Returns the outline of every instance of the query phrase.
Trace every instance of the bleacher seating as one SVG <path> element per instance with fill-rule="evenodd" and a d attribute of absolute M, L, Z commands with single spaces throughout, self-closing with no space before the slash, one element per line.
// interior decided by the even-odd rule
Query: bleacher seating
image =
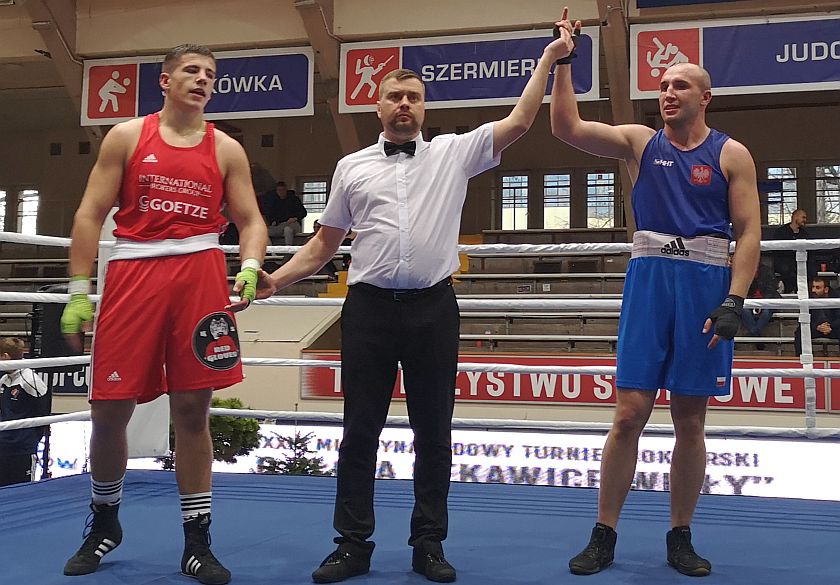
<path fill-rule="evenodd" d="M 520 299 L 555 298 L 620 298 L 629 254 L 625 253 L 586 253 L 485 254 L 468 254 L 462 265 L 468 271 L 455 275 L 455 285 L 459 298 L 511 298 L 511 312 L 471 311 L 462 313 L 461 338 L 463 350 L 510 351 L 537 351 L 614 352 L 618 326 L 618 313 L 601 311 L 567 311 L 535 312 L 517 311 L 515 301 Z M 761 338 L 749 337 L 744 330 L 736 340 L 736 353 L 742 355 L 793 356 L 793 340 L 798 314 L 794 312 L 776 312 Z M 530 243 L 624 242 L 625 230 L 613 230 L 566 230 L 484 231 L 484 242 L 513 244 Z M 838 345 L 835 341 L 815 340 L 815 354 L 836 355 Z"/>
<path fill-rule="evenodd" d="M 597 272 L 595 273 L 511 274 L 470 274 L 460 273 L 455 278 L 455 291 L 460 294 L 492 293 L 496 294 L 562 293 L 620 293 L 623 289 L 625 272 L 615 273 Z"/>
<path fill-rule="evenodd" d="M 459 299 L 511 299 L 511 311 L 462 311 L 461 340 L 463 349 L 494 351 L 506 350 L 535 352 L 560 351 L 614 353 L 618 324 L 618 311 L 593 310 L 525 311 L 516 309 L 515 301 L 521 299 L 617 299 L 621 297 L 629 253 L 585 253 L 485 254 L 469 254 L 462 258 L 462 272 L 455 275 L 455 288 Z M 65 282 L 67 259 L 56 257 L 56 248 L 3 244 L 4 258 L 0 260 L 0 285 L 7 291 L 37 291 L 41 286 Z M 485 231 L 483 235 L 484 243 L 521 243 L 624 242 L 625 230 L 541 230 L 522 232 Z M 793 356 L 793 340 L 798 314 L 794 312 L 777 312 L 761 338 L 742 336 L 736 339 L 736 352 L 740 354 Z M 309 296 L 341 296 L 345 290 L 346 273 L 339 273 L 339 283 L 331 282 L 328 276 L 320 274 L 304 279 L 284 290 L 283 295 Z M 0 303 L 0 335 L 26 335 L 31 327 L 31 303 Z M 814 340 L 815 354 L 836 355 L 839 345 L 832 340 Z M 237 255 L 228 255 L 228 279 L 231 283 L 240 266 Z M 266 257 L 266 269 L 274 269 L 287 259 L 287 255 L 273 254 Z M 29 250 L 30 256 L 23 255 L 24 247 Z"/>

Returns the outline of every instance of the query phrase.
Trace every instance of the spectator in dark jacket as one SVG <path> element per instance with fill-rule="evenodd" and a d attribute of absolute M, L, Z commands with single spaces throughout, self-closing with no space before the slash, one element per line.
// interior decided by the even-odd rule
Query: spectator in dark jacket
<path fill-rule="evenodd" d="M 840 339 L 840 308 L 818 308 L 810 310 L 811 339 L 825 338 Z M 816 277 L 811 280 L 811 298 L 840 298 L 840 294 L 830 288 L 828 280 L 822 277 Z M 796 331 L 794 340 L 796 355 L 802 354 L 801 341 L 801 325 Z"/>
<path fill-rule="evenodd" d="M 269 237 L 273 239 L 283 237 L 284 245 L 290 246 L 294 244 L 294 236 L 302 231 L 302 222 L 308 213 L 301 201 L 292 190 L 288 190 L 284 181 L 278 181 L 274 190 L 265 193 L 258 197 L 258 202 L 261 212 L 265 219 L 268 229 Z"/>
<path fill-rule="evenodd" d="M 774 269 L 780 276 L 784 284 L 784 293 L 797 292 L 795 251 L 789 250 L 774 251 Z M 797 209 L 792 213 L 790 222 L 778 227 L 772 234 L 772 240 L 787 240 L 806 239 L 811 237 L 805 227 L 807 223 L 807 213 L 801 209 Z M 813 275 L 810 268 L 809 275 Z"/>
<path fill-rule="evenodd" d="M 49 402 L 46 383 L 29 368 L 23 368 L 0 373 L 0 421 L 7 421 L 38 417 L 49 414 Z M 44 433 L 45 427 L 33 427 L 13 430 L 0 431 L 0 486 L 22 483 L 31 481 L 35 463 L 35 459 L 38 445 Z M 18 338 L 0 338 L 0 360 L 18 360 L 23 358 L 24 342 Z"/>

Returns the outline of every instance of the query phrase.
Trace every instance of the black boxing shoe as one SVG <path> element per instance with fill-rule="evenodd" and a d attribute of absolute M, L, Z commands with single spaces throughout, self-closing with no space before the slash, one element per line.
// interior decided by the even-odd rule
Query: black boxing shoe
<path fill-rule="evenodd" d="M 666 534 L 667 554 L 667 561 L 669 565 L 673 567 L 682 574 L 689 576 L 708 576 L 711 571 L 711 565 L 709 561 L 699 556 L 695 551 L 691 541 L 691 532 L 689 526 L 675 527 Z"/>
<path fill-rule="evenodd" d="M 187 521 L 183 525 L 185 540 L 185 544 L 181 562 L 181 570 L 183 574 L 195 578 L 204 585 L 226 585 L 231 579 L 231 573 L 218 560 L 209 549 L 211 542 L 209 531 L 210 521 L 210 514 L 199 514 L 198 516 Z"/>
<path fill-rule="evenodd" d="M 351 577 L 362 575 L 369 572 L 370 564 L 370 556 L 351 552 L 347 547 L 340 546 L 325 558 L 317 569 L 311 575 L 313 583 L 331 583 L 343 581 Z"/>
<path fill-rule="evenodd" d="M 445 558 L 441 547 L 436 547 L 439 549 L 431 551 L 419 548 L 414 549 L 412 557 L 412 570 L 424 576 L 431 581 L 441 583 L 447 583 L 456 581 L 456 570 Z"/>
<path fill-rule="evenodd" d="M 613 528 L 597 522 L 592 531 L 590 541 L 583 550 L 569 561 L 569 568 L 572 573 L 578 575 L 589 575 L 597 573 L 611 565 L 614 559 L 614 551 L 617 538 L 617 534 Z"/>
<path fill-rule="evenodd" d="M 91 512 L 88 517 L 83 535 L 85 540 L 79 550 L 66 562 L 63 575 L 76 576 L 93 573 L 98 567 L 102 558 L 121 544 L 123 534 L 118 518 L 119 505 L 96 504 L 90 503 Z"/>

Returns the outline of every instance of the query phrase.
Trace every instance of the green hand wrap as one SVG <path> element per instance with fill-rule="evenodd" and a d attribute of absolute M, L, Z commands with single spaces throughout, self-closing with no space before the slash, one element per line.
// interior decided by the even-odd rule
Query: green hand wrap
<path fill-rule="evenodd" d="M 67 334 L 75 334 L 81 332 L 83 323 L 88 323 L 93 320 L 94 312 L 93 306 L 86 293 L 73 293 L 71 297 L 70 301 L 65 307 L 60 320 L 60 325 L 62 333 Z"/>
<path fill-rule="evenodd" d="M 241 299 L 246 300 L 250 302 L 254 301 L 256 295 L 258 276 L 257 270 L 252 267 L 243 267 L 240 272 L 236 275 L 235 280 L 237 282 L 243 282 L 243 286 L 239 294 Z"/>

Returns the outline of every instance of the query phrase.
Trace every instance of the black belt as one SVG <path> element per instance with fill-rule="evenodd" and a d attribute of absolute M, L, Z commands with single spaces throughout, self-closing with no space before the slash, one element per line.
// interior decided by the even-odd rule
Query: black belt
<path fill-rule="evenodd" d="M 444 288 L 451 287 L 452 283 L 451 278 L 448 277 L 429 287 L 414 289 L 392 289 L 377 287 L 377 286 L 362 282 L 351 285 L 350 288 L 354 290 L 364 291 L 365 293 L 397 301 L 418 298 Z"/>

